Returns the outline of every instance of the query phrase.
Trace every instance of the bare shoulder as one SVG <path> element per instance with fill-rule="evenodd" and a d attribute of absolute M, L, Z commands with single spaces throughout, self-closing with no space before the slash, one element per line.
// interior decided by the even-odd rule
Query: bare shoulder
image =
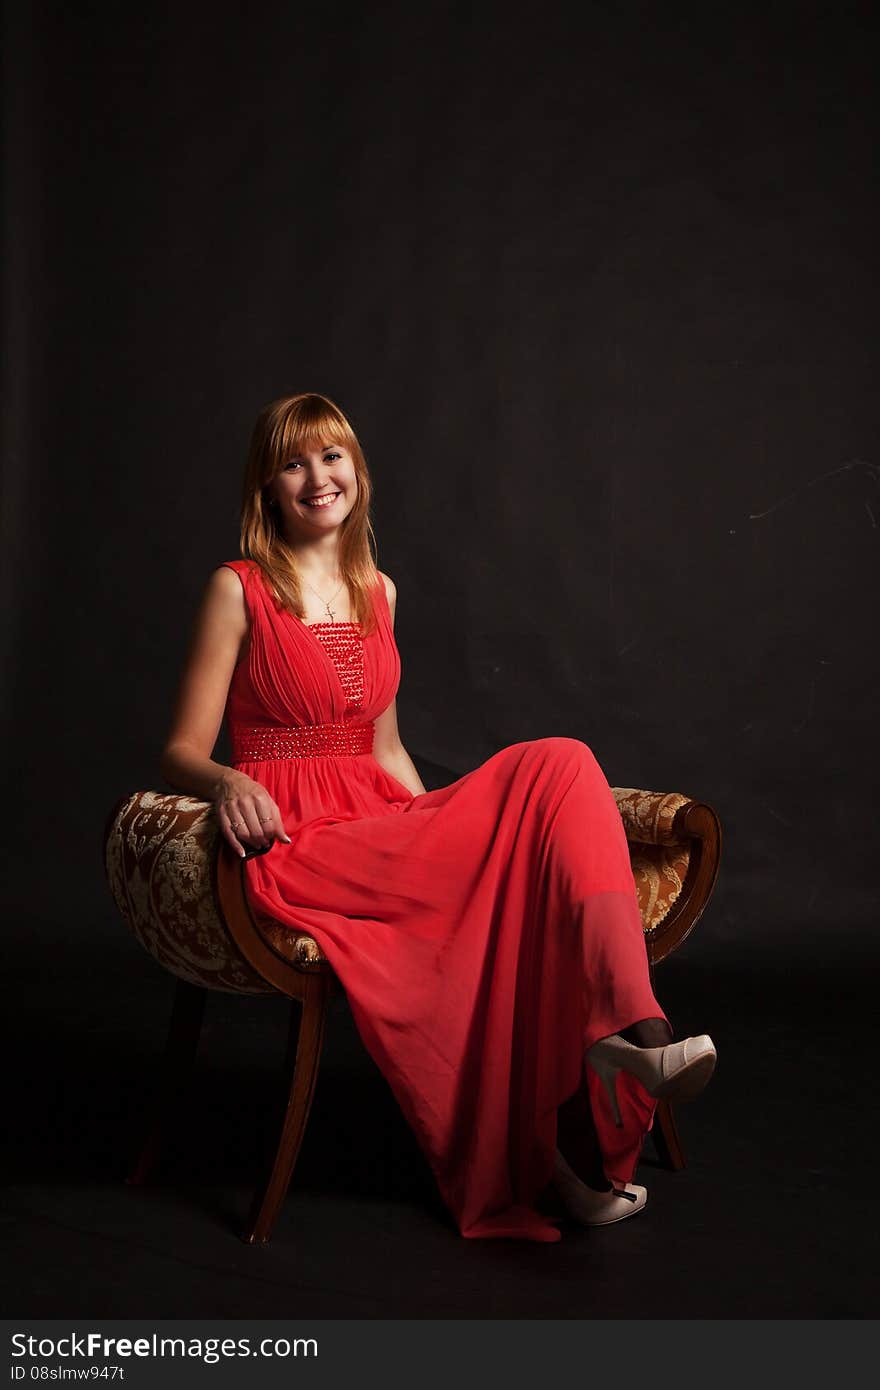
<path fill-rule="evenodd" d="M 393 611 L 397 595 L 396 585 L 388 575 L 381 571 L 379 573 L 385 586 L 386 594 L 389 606 Z"/>
<path fill-rule="evenodd" d="M 221 565 L 211 572 L 207 585 L 207 592 L 226 602 L 240 601 L 244 607 L 244 597 L 242 581 L 236 571 L 225 565 Z"/>
<path fill-rule="evenodd" d="M 208 582 L 217 587 L 222 593 L 224 586 L 230 593 L 242 589 L 243 584 L 238 572 L 226 564 L 222 564 L 212 571 Z"/>
<path fill-rule="evenodd" d="M 247 624 L 247 608 L 242 583 L 237 573 L 224 565 L 213 570 L 208 579 L 203 598 L 203 611 L 215 620 L 231 624 L 243 632 Z"/>

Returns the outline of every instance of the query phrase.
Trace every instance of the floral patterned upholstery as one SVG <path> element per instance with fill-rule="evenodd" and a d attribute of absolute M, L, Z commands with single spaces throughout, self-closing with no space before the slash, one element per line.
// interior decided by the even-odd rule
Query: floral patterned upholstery
<path fill-rule="evenodd" d="M 664 845 L 680 844 L 687 842 L 676 838 L 673 828 L 675 817 L 681 807 L 688 804 L 691 799 L 680 793 L 660 793 L 628 788 L 611 788 L 623 820 L 627 839 L 641 844 Z"/>
<path fill-rule="evenodd" d="M 210 803 L 185 796 L 148 791 L 132 794 L 116 808 L 106 835 L 105 860 L 109 885 L 119 910 L 140 943 L 161 966 L 190 983 L 225 992 L 259 994 L 278 992 L 253 969 L 237 948 L 217 908 L 212 872 L 218 829 Z M 630 788 L 612 788 L 628 838 L 635 885 L 646 935 L 651 936 L 668 915 L 682 891 L 691 856 L 690 839 L 674 831 L 676 814 L 690 799 L 680 793 L 656 793 Z M 320 969 L 325 959 L 315 939 L 256 912 L 253 919 L 261 937 L 277 956 L 300 969 Z"/>
<path fill-rule="evenodd" d="M 253 969 L 238 950 L 221 917 L 215 900 L 212 866 L 219 829 L 210 803 L 185 796 L 143 792 L 129 796 L 115 812 L 105 839 L 105 863 L 110 888 L 120 912 L 141 944 L 161 966 L 190 983 L 226 993 L 273 994 L 278 991 Z M 269 942 L 278 954 L 295 964 L 323 960 L 316 942 L 279 927 L 278 940 Z"/>
<path fill-rule="evenodd" d="M 691 799 L 680 793 L 659 793 L 630 788 L 612 788 L 623 822 L 628 841 L 635 885 L 646 935 L 652 935 L 665 919 L 681 893 L 691 856 L 690 840 L 686 837 L 679 837 L 674 830 L 675 818 L 681 807 L 689 804 Z"/>

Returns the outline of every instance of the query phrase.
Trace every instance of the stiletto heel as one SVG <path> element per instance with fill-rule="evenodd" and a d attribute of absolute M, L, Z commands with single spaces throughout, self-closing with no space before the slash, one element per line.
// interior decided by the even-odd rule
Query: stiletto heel
<path fill-rule="evenodd" d="M 616 1034 L 600 1040 L 587 1051 L 586 1058 L 597 1074 L 608 1092 L 617 1125 L 621 1123 L 616 1091 L 616 1076 L 622 1070 L 635 1076 L 653 1098 L 680 1102 L 692 1099 L 702 1091 L 714 1072 L 717 1056 L 713 1042 L 707 1034 L 692 1037 L 660 1047 L 639 1048 Z"/>

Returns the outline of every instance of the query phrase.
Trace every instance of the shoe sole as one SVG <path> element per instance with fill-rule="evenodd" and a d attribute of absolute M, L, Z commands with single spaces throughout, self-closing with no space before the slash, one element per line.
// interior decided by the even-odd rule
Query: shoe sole
<path fill-rule="evenodd" d="M 713 1075 L 718 1055 L 714 1052 L 705 1052 L 682 1067 L 653 1090 L 652 1095 L 657 1099 L 684 1102 L 691 1100 L 701 1093 Z"/>

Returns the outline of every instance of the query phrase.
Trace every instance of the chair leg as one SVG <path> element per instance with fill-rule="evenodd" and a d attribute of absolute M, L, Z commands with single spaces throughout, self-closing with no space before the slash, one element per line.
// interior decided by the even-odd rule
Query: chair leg
<path fill-rule="evenodd" d="M 660 1100 L 657 1105 L 654 1124 L 651 1131 L 660 1162 L 666 1167 L 674 1171 L 679 1171 L 686 1167 L 686 1160 L 679 1136 L 672 1106 L 668 1101 Z"/>
<path fill-rule="evenodd" d="M 303 1139 L 312 1101 L 322 1049 L 329 991 L 328 975 L 322 972 L 307 979 L 300 1012 L 297 1003 L 292 1006 L 288 1053 L 289 1091 L 278 1145 L 268 1178 L 257 1191 L 242 1239 L 248 1244 L 267 1243 L 288 1190 Z"/>
<path fill-rule="evenodd" d="M 127 1175 L 126 1183 L 138 1187 L 147 1180 L 159 1159 L 164 1138 L 177 1101 L 194 1065 L 203 1020 L 207 990 L 179 978 L 176 984 L 169 1031 L 161 1067 L 157 1093 L 153 1105 L 153 1116 L 143 1144 Z"/>

